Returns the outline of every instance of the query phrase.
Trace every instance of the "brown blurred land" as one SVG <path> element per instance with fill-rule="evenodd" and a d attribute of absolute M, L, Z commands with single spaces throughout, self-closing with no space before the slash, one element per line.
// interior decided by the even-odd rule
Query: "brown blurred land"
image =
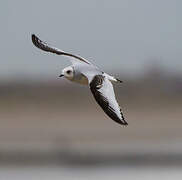
<path fill-rule="evenodd" d="M 123 110 L 125 117 L 129 124 L 127 127 L 123 127 L 108 118 L 97 104 L 91 94 L 90 90 L 86 87 L 71 83 L 64 80 L 58 80 L 47 82 L 33 82 L 17 81 L 0 83 L 0 153 L 0 160 L 5 161 L 13 159 L 15 154 L 18 161 L 23 157 L 30 154 L 31 159 L 36 159 L 42 155 L 44 160 L 46 156 L 55 159 L 62 155 L 67 158 L 73 157 L 75 153 L 77 157 L 101 157 L 110 156 L 116 159 L 121 156 L 125 156 L 133 157 L 145 155 L 156 155 L 157 159 L 159 154 L 164 156 L 171 155 L 174 160 L 177 154 L 178 159 L 182 165 L 182 78 L 178 76 L 169 76 L 165 73 L 162 74 L 150 72 L 141 78 L 129 79 L 125 77 L 121 77 L 124 83 L 114 85 L 117 98 Z"/>

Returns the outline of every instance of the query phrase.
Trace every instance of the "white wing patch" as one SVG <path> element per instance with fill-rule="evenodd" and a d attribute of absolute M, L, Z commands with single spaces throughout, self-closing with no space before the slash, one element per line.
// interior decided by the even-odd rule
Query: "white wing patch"
<path fill-rule="evenodd" d="M 90 88 L 94 97 L 97 102 L 108 116 L 112 119 L 118 123 L 123 125 L 127 125 L 127 123 L 124 118 L 123 114 L 119 105 L 116 100 L 113 87 L 111 82 L 105 77 L 101 75 L 96 75 L 93 79 L 90 84 Z"/>

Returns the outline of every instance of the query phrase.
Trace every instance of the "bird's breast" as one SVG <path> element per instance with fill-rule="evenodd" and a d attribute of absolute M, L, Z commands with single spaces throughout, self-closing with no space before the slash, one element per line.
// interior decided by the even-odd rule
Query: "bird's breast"
<path fill-rule="evenodd" d="M 85 76 L 81 74 L 79 77 L 76 77 L 70 81 L 72 81 L 83 85 L 88 85 L 88 80 L 86 76 L 85 78 Z"/>

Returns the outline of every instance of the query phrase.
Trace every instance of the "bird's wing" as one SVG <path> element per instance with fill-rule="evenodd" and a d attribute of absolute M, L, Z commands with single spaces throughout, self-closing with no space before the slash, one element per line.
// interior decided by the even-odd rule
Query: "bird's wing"
<path fill-rule="evenodd" d="M 65 52 L 57 48 L 51 46 L 45 42 L 44 42 L 37 37 L 36 35 L 32 34 L 32 41 L 35 46 L 40 49 L 48 52 L 54 53 L 58 55 L 62 55 L 70 57 L 70 59 L 71 63 L 75 64 L 79 62 L 80 62 L 84 63 L 92 65 L 91 64 L 91 63 L 85 59 L 81 57 L 68 53 Z"/>
<path fill-rule="evenodd" d="M 128 124 L 125 120 L 123 114 L 119 105 L 116 100 L 113 87 L 111 82 L 105 77 L 102 75 L 96 75 L 92 80 L 90 83 L 90 88 L 92 93 L 94 97 L 97 102 L 108 116 L 113 120 L 118 123 L 122 125 L 126 125 Z"/>

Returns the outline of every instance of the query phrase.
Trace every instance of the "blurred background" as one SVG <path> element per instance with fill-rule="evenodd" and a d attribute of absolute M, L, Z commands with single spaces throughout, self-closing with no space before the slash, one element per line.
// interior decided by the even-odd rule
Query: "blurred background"
<path fill-rule="evenodd" d="M 0 2 L 1 21 L 0 46 L 1 51 L 0 56 L 0 179 L 58 179 L 111 179 L 115 178 L 156 179 L 182 178 L 182 61 L 182 20 L 182 2 L 178 0 L 115 0 L 111 1 L 103 0 L 79 0 L 75 1 L 67 0 L 40 1 L 34 0 L 29 1 L 21 0 L 12 1 L 8 0 Z M 88 87 L 72 83 L 58 77 L 62 69 L 70 64 L 65 57 L 59 56 L 41 51 L 33 46 L 31 39 L 32 32 L 42 39 L 57 47 L 66 51 L 86 58 L 103 70 L 120 78 L 124 83 L 114 85 L 115 90 L 118 101 L 122 108 L 126 119 L 129 124 L 127 127 L 123 127 L 108 118 L 96 103 Z"/>

